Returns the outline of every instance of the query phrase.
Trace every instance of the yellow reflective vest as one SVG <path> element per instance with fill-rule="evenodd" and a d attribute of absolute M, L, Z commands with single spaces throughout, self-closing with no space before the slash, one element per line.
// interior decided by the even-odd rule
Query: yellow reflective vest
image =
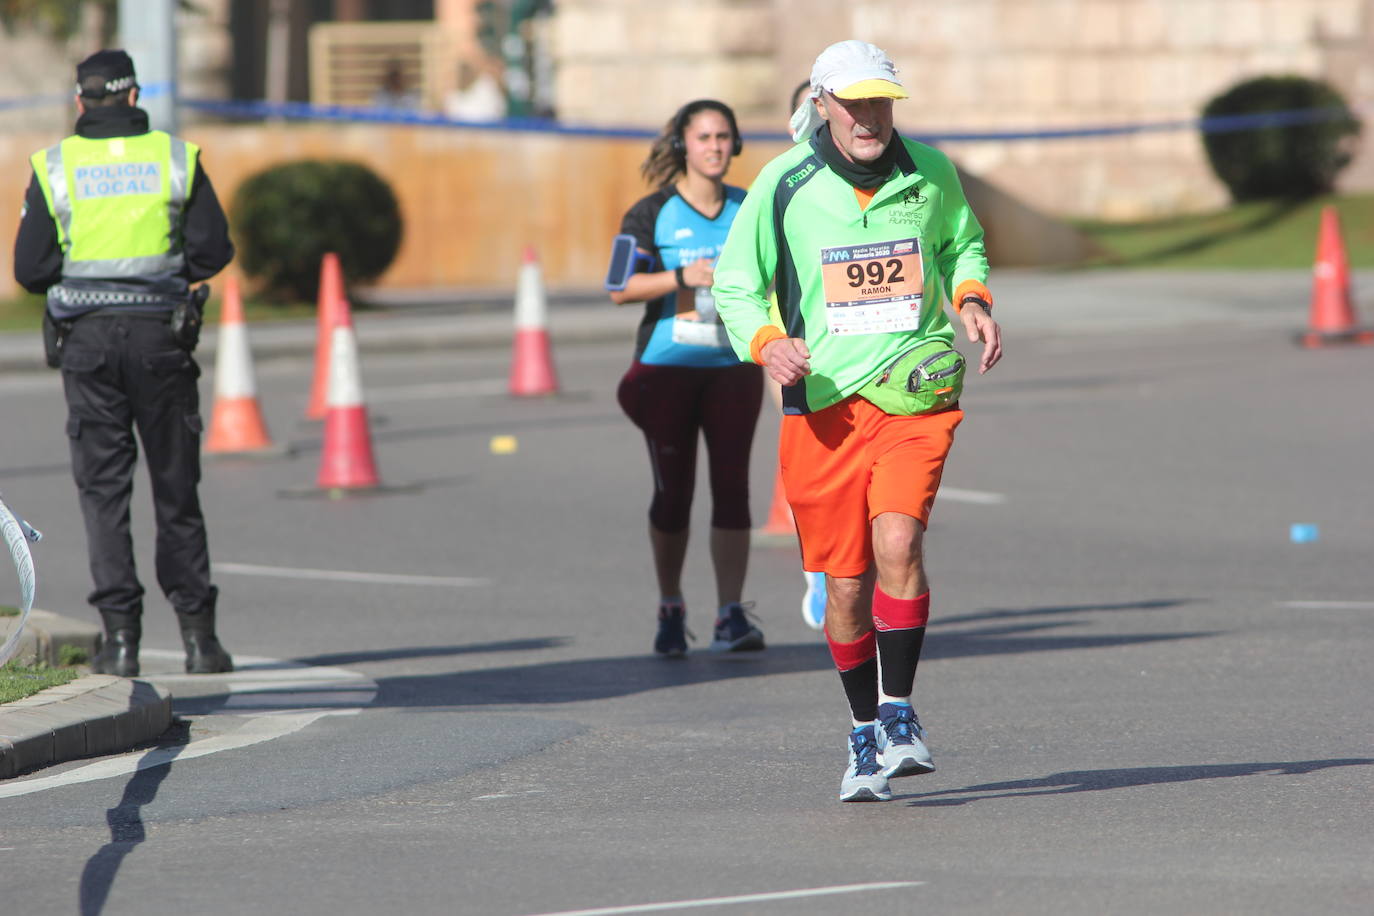
<path fill-rule="evenodd" d="M 181 216 L 191 188 L 200 148 L 159 130 L 137 135 L 96 139 L 72 136 L 31 156 L 31 163 L 56 226 L 63 255 L 63 280 L 85 289 L 186 288 Z"/>

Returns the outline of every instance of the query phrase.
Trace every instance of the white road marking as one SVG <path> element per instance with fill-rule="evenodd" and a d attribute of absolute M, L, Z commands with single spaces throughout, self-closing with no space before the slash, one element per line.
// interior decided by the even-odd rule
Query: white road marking
<path fill-rule="evenodd" d="M 215 561 L 214 572 L 282 578 L 381 584 L 449 587 L 466 587 L 485 586 L 491 584 L 489 579 L 470 577 L 446 577 L 356 572 L 352 571 L 281 567 L 242 563 Z"/>
<path fill-rule="evenodd" d="M 542 789 L 531 789 L 518 792 L 504 792 L 488 794 L 475 797 L 473 800 L 492 800 L 523 797 L 534 795 L 542 794 L 546 791 Z"/>
<path fill-rule="evenodd" d="M 227 683 L 231 693 L 259 689 L 281 689 L 287 686 L 302 686 L 318 690 L 321 682 L 367 681 L 366 676 L 358 672 L 332 666 L 311 666 L 300 662 L 235 654 L 235 672 L 211 676 L 216 683 Z M 169 672 L 157 672 L 142 676 L 161 682 L 183 681 L 204 683 L 208 676 L 185 674 L 174 670 Z M 177 663 L 182 661 L 184 654 L 175 650 L 143 649 L 139 654 L 144 660 L 153 659 Z"/>
<path fill-rule="evenodd" d="M 941 486 L 938 491 L 937 499 L 985 505 L 1004 504 L 1008 498 L 1003 494 L 985 491 L 965 489 L 945 486 Z"/>
<path fill-rule="evenodd" d="M 156 668 L 181 665 L 185 653 L 171 650 L 145 649 L 139 653 L 146 666 L 141 678 L 158 683 L 191 681 L 223 685 L 230 695 L 224 705 L 207 715 L 190 716 L 192 723 L 229 715 L 243 721 L 232 732 L 193 740 L 184 746 L 135 751 L 104 759 L 62 773 L 0 785 L 0 798 L 9 798 L 91 781 L 127 775 L 140 770 L 258 744 L 297 732 L 326 716 L 355 715 L 372 702 L 377 692 L 377 684 L 361 673 L 338 667 L 304 665 L 300 662 L 245 655 L 236 656 L 236 671 L 221 675 L 187 675 L 175 670 L 159 674 Z"/>
<path fill-rule="evenodd" d="M 1297 609 L 1339 609 L 1362 610 L 1374 610 L 1374 601 L 1288 601 L 1284 602 L 1277 602 L 1278 606 Z"/>
<path fill-rule="evenodd" d="M 881 890 L 917 887 L 926 882 L 903 881 L 826 887 L 792 891 L 710 898 L 694 900 L 553 912 L 537 915 L 542 916 L 614 916 L 618 914 L 627 914 L 783 900 Z"/>
<path fill-rule="evenodd" d="M 509 383 L 506 379 L 492 378 L 463 381 L 419 384 L 403 386 L 371 387 L 367 388 L 365 400 L 370 404 L 376 403 L 469 396 L 498 395 L 507 393 Z"/>

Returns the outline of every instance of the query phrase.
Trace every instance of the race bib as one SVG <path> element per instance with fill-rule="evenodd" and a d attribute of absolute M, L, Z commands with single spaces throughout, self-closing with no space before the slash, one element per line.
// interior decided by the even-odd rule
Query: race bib
<path fill-rule="evenodd" d="M 923 299 L 924 273 L 920 239 L 912 238 L 897 241 L 825 248 L 820 253 L 828 332 L 837 335 L 875 334 L 917 330 L 919 326 Z"/>
<path fill-rule="evenodd" d="M 718 321 L 701 321 L 678 317 L 673 320 L 672 339 L 674 343 L 691 346 L 726 348 L 729 344 L 725 326 Z"/>

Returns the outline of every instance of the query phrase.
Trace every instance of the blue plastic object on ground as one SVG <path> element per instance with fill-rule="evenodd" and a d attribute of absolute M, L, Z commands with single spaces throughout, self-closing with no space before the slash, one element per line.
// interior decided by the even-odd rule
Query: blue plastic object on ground
<path fill-rule="evenodd" d="M 1290 541 L 1296 544 L 1317 542 L 1320 535 L 1319 530 L 1319 526 L 1315 524 L 1299 523 L 1295 523 L 1290 526 Z"/>

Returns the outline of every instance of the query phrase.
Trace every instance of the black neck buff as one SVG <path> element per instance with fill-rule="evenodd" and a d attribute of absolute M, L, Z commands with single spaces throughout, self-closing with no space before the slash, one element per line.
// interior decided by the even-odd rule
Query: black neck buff
<path fill-rule="evenodd" d="M 90 107 L 78 119 L 75 126 L 76 135 L 91 139 L 102 139 L 140 135 L 149 132 L 149 119 L 147 113 L 142 109 L 125 105 Z"/>
<path fill-rule="evenodd" d="M 891 175 L 896 165 L 894 150 L 899 142 L 895 129 L 891 139 L 880 157 L 870 162 L 854 162 L 849 160 L 836 145 L 832 136 L 829 123 L 825 123 L 817 130 L 815 146 L 824 163 L 854 187 L 862 189 L 872 189 L 881 186 Z"/>

